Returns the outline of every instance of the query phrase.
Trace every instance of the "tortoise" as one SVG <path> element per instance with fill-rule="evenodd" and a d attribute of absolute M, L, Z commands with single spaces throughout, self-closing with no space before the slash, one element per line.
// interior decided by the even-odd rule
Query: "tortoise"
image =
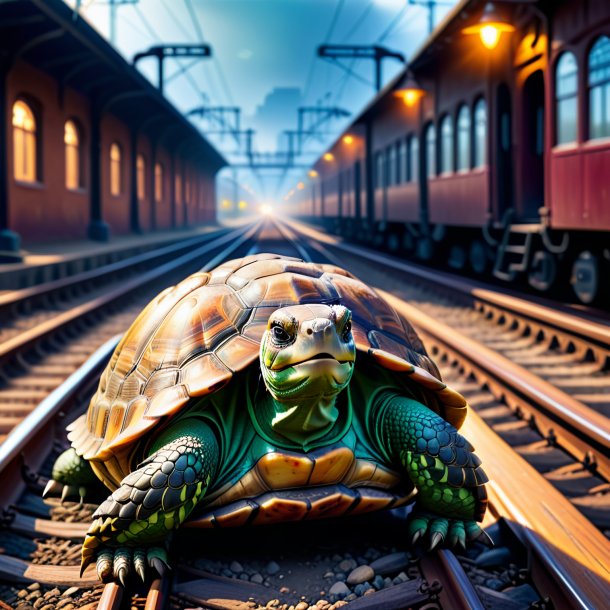
<path fill-rule="evenodd" d="M 485 475 L 470 443 L 457 432 L 467 413 L 466 399 L 445 385 L 415 331 L 375 291 L 341 268 L 273 254 L 256 254 L 222 264 L 210 272 L 198 272 L 158 295 L 141 313 L 116 347 L 86 412 L 68 427 L 71 447 L 58 458 L 46 493 L 84 494 L 97 478 L 113 493 L 96 509 L 82 548 L 82 569 L 96 560 L 99 579 L 124 581 L 134 569 L 144 580 L 147 565 L 162 573 L 168 564 L 165 543 L 169 533 L 179 527 L 220 528 L 353 515 L 405 505 L 416 499 L 406 528 L 411 541 L 428 540 L 429 547 L 461 545 L 484 534 L 478 523 L 486 510 Z"/>

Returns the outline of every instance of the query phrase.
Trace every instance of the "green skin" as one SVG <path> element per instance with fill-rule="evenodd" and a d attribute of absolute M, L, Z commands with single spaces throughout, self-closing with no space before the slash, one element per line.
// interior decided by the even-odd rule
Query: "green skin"
<path fill-rule="evenodd" d="M 484 510 L 484 474 L 470 444 L 452 426 L 396 384 L 386 371 L 354 370 L 356 352 L 351 331 L 351 314 L 344 306 L 304 305 L 283 308 L 272 314 L 260 349 L 260 368 L 267 392 L 258 392 L 258 372 L 246 374 L 243 382 L 231 384 L 182 416 L 152 440 L 146 450 L 147 457 L 97 509 L 83 547 L 83 569 L 95 560 L 100 580 L 125 580 L 133 569 L 144 579 L 147 565 L 162 573 L 168 563 L 164 543 L 170 533 L 184 522 L 206 494 L 236 480 L 267 452 L 282 447 L 303 452 L 337 443 L 351 446 L 357 457 L 379 462 L 404 473 L 417 489 L 417 501 L 408 521 L 408 535 L 412 542 L 426 538 L 430 549 L 440 544 L 465 547 L 466 540 L 479 537 L 483 532 L 477 522 Z M 81 458 L 71 449 L 58 459 L 52 478 L 71 487 L 85 485 L 90 478 Z"/>

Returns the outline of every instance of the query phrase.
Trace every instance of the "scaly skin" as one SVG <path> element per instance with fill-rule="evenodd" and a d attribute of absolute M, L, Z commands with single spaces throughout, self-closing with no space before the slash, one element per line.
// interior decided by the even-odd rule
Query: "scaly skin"
<path fill-rule="evenodd" d="M 408 531 L 413 543 L 429 532 L 431 549 L 446 540 L 448 546 L 465 545 L 466 538 L 473 539 L 485 533 L 475 522 L 482 519 L 486 506 L 486 494 L 483 485 L 488 479 L 481 467 L 479 458 L 474 454 L 472 445 L 451 425 L 419 402 L 398 396 L 388 396 L 380 411 L 381 438 L 388 453 L 393 460 L 401 464 L 418 491 L 416 506 L 410 518 Z"/>
<path fill-rule="evenodd" d="M 216 439 L 210 428 L 202 422 L 188 419 L 179 422 L 159 437 L 151 448 L 150 456 L 122 481 L 120 487 L 102 503 L 93 515 L 94 520 L 88 531 L 82 550 L 82 571 L 97 558 L 97 568 L 100 579 L 105 581 L 113 577 L 118 579 L 124 584 L 133 567 L 144 581 L 146 562 L 161 574 L 167 564 L 165 549 L 161 546 L 171 530 L 176 529 L 182 524 L 205 493 L 218 462 L 218 448 Z"/>

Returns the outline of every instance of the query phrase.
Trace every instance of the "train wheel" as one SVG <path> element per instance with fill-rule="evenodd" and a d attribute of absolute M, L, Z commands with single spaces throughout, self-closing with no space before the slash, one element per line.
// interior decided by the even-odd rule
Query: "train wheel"
<path fill-rule="evenodd" d="M 528 271 L 528 282 L 530 286 L 542 292 L 549 291 L 554 284 L 557 277 L 557 264 L 555 256 L 544 250 L 539 250 L 533 254 L 530 268 Z"/>
<path fill-rule="evenodd" d="M 467 256 L 466 251 L 464 247 L 458 244 L 451 246 L 449 253 L 448 262 L 449 267 L 461 271 L 466 267 L 467 260 Z"/>
<path fill-rule="evenodd" d="M 477 274 L 482 275 L 488 270 L 489 262 L 488 249 L 482 240 L 476 239 L 471 242 L 469 253 L 469 260 L 471 268 Z"/>
<path fill-rule="evenodd" d="M 597 298 L 599 291 L 599 261 L 597 256 L 588 251 L 583 251 L 577 257 L 572 266 L 570 282 L 577 297 L 583 304 L 590 304 Z"/>

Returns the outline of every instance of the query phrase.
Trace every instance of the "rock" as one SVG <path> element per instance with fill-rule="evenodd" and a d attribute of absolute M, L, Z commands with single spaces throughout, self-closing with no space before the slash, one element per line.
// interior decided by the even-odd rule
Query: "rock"
<path fill-rule="evenodd" d="M 244 570 L 241 564 L 238 562 L 234 560 L 229 566 L 229 568 L 233 574 L 240 574 L 245 571 Z"/>
<path fill-rule="evenodd" d="M 350 589 L 347 586 L 344 582 L 338 581 L 331 586 L 329 591 L 329 595 L 336 597 L 334 598 L 342 599 L 351 593 Z"/>
<path fill-rule="evenodd" d="M 498 547 L 493 549 L 482 552 L 475 560 L 475 565 L 479 567 L 490 567 L 503 566 L 510 563 L 511 557 L 510 550 L 506 547 Z"/>
<path fill-rule="evenodd" d="M 286 594 L 290 592 L 290 589 L 288 587 L 284 586 L 279 589 L 280 593 Z"/>
<path fill-rule="evenodd" d="M 393 582 L 391 578 L 387 577 L 385 578 L 384 579 L 384 588 L 391 587 L 393 584 Z"/>
<path fill-rule="evenodd" d="M 279 565 L 279 564 L 274 561 L 270 561 L 265 568 L 265 572 L 269 575 L 273 575 L 277 574 L 280 570 L 281 569 Z"/>
<path fill-rule="evenodd" d="M 376 575 L 372 582 L 373 585 L 376 590 L 380 590 L 384 588 L 385 583 L 384 582 L 384 578 L 380 575 Z"/>
<path fill-rule="evenodd" d="M 323 576 L 323 578 L 335 578 L 335 574 L 331 571 L 327 571 Z"/>
<path fill-rule="evenodd" d="M 252 582 L 258 584 L 262 584 L 264 580 L 263 576 L 259 573 L 257 572 L 250 577 L 250 582 Z"/>
<path fill-rule="evenodd" d="M 355 593 L 351 593 L 345 597 L 344 600 L 344 601 L 348 602 L 356 600 L 358 597 Z"/>
<path fill-rule="evenodd" d="M 61 596 L 62 597 L 70 597 L 75 593 L 79 591 L 79 587 L 73 586 L 75 587 L 71 587 L 64 592 Z M 60 592 L 58 588 L 57 590 L 57 594 L 61 593 Z"/>
<path fill-rule="evenodd" d="M 356 568 L 351 571 L 347 578 L 347 583 L 350 585 L 357 585 L 373 579 L 375 576 L 375 572 L 371 567 L 367 565 L 363 565 Z"/>
<path fill-rule="evenodd" d="M 33 584 L 28 585 L 27 589 L 30 591 L 36 591 L 40 589 L 40 583 L 36 582 L 32 583 Z"/>
<path fill-rule="evenodd" d="M 337 572 L 336 574 L 335 572 L 335 578 L 340 581 L 345 582 L 347 576 L 345 573 L 341 572 Z"/>
<path fill-rule="evenodd" d="M 409 580 L 409 578 L 405 572 L 403 571 L 401 571 L 397 576 L 396 578 L 400 579 L 401 582 L 405 582 Z"/>
<path fill-rule="evenodd" d="M 340 562 L 343 558 L 343 557 L 337 554 L 334 554 L 331 559 L 332 559 L 333 562 Z"/>
<path fill-rule="evenodd" d="M 221 574 L 226 577 L 231 578 L 233 575 L 233 571 L 232 573 L 230 569 L 224 568 L 223 570 L 222 568 Z"/>
<path fill-rule="evenodd" d="M 521 585 L 504 589 L 503 593 L 515 601 L 517 601 L 525 606 L 528 606 L 540 599 L 535 590 L 528 584 Z"/>
<path fill-rule="evenodd" d="M 357 564 L 355 560 L 351 559 L 345 559 L 340 562 L 339 563 L 337 567 L 341 572 L 348 572 L 352 570 L 357 567 Z"/>
<path fill-rule="evenodd" d="M 370 563 L 370 566 L 376 574 L 381 574 L 382 576 L 386 576 L 404 570 L 408 567 L 409 559 L 409 555 L 405 552 L 398 552 L 383 556 Z"/>
<path fill-rule="evenodd" d="M 41 607 L 47 603 L 49 601 L 42 597 L 38 597 L 40 598 L 36 599 L 33 605 L 34 608 L 38 610 Z"/>
<path fill-rule="evenodd" d="M 249 581 L 250 577 L 249 576 L 246 572 L 242 572 L 239 576 L 239 579 L 245 581 Z"/>
<path fill-rule="evenodd" d="M 372 561 L 378 559 L 381 555 L 381 553 L 377 550 L 371 547 L 369 547 L 366 551 L 364 555 L 364 556 L 367 560 Z"/>
<path fill-rule="evenodd" d="M 505 585 L 507 583 L 505 583 L 501 580 L 497 578 L 490 578 L 485 581 L 485 586 L 491 589 L 497 590 L 501 590 Z"/>
<path fill-rule="evenodd" d="M 328 609 L 329 610 L 337 610 L 342 607 L 346 605 L 347 605 L 348 602 L 347 602 L 340 600 L 331 605 Z"/>
<path fill-rule="evenodd" d="M 302 601 L 295 606 L 295 610 L 308 610 L 309 606 L 310 605 L 306 602 Z"/>
<path fill-rule="evenodd" d="M 372 594 L 376 592 L 374 588 L 370 588 L 372 589 L 368 589 L 364 592 L 363 596 L 367 596 Z"/>
<path fill-rule="evenodd" d="M 70 598 L 65 598 L 56 604 L 56 607 L 58 610 L 62 608 L 66 608 L 69 604 L 73 604 L 73 600 Z"/>
<path fill-rule="evenodd" d="M 358 597 L 362 596 L 365 590 L 363 584 L 358 584 L 354 587 L 353 591 Z"/>

